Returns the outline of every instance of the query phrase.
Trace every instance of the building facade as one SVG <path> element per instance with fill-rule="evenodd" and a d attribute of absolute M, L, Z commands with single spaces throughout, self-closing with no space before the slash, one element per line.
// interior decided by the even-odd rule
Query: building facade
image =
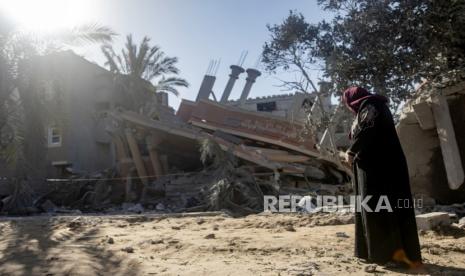
<path fill-rule="evenodd" d="M 115 79 L 115 74 L 77 55 L 71 51 L 66 51 L 40 57 L 33 63 L 33 68 L 41 75 L 40 80 L 48 80 L 44 84 L 45 94 L 56 101 L 50 105 L 52 110 L 47 118 L 46 128 L 47 156 L 47 176 L 62 176 L 70 173 L 85 174 L 101 171 L 113 167 L 115 160 L 114 146 L 111 138 L 106 129 L 107 123 L 105 115 L 106 111 L 120 107 L 127 108 L 127 96 L 122 87 Z M 168 106 L 168 98 L 166 93 L 159 93 L 156 100 L 164 106 Z"/>

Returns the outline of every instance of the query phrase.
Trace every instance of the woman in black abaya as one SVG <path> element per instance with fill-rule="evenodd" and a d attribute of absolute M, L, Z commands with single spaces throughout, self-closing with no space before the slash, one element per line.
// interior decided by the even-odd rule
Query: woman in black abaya
<path fill-rule="evenodd" d="M 391 113 L 387 105 L 388 100 L 383 96 L 372 94 L 360 87 L 352 87 L 344 91 L 342 99 L 346 106 L 356 115 L 351 131 L 352 144 L 347 153 L 347 159 L 353 168 L 356 195 L 361 196 L 362 200 L 371 196 L 366 205 L 370 208 L 362 208 L 356 213 L 355 250 L 355 255 L 370 262 L 383 263 L 390 261 L 396 261 L 406 263 L 410 268 L 421 267 L 421 256 L 412 198 L 409 183 L 409 178 L 406 160 L 399 141 Z M 384 206 L 377 213 L 376 206 Z"/>

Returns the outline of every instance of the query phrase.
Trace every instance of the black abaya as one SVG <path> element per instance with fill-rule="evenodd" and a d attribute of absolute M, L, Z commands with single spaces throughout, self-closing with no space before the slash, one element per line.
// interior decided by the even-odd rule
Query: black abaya
<path fill-rule="evenodd" d="M 389 109 L 385 103 L 372 98 L 368 98 L 362 102 L 353 125 L 351 134 L 353 142 L 348 153 L 354 156 L 353 170 L 354 174 L 354 185 L 356 194 L 362 196 L 362 200 L 366 196 L 372 196 L 367 204 L 373 212 L 369 212 L 363 208 L 356 215 L 355 223 L 356 227 L 355 236 L 355 255 L 372 262 L 383 263 L 391 260 L 395 250 L 403 249 L 410 261 L 421 261 L 421 256 L 413 203 L 409 183 L 407 163 L 396 132 L 392 116 Z M 392 212 L 385 209 L 375 212 L 376 207 L 381 196 L 388 199 Z"/>

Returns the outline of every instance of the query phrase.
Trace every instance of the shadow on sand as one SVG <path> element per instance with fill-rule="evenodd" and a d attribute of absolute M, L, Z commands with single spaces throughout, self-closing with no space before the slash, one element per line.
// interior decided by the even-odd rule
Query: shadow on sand
<path fill-rule="evenodd" d="M 103 237 L 97 225 L 74 221 L 72 225 L 69 218 L 66 222 L 56 218 L 42 217 L 4 219 L 0 220 L 0 275 L 35 275 L 39 274 L 70 275 L 138 275 L 140 271 L 136 264 L 128 265 L 123 262 L 123 258 L 99 245 Z"/>
<path fill-rule="evenodd" d="M 408 269 L 397 267 L 384 267 L 384 269 L 394 272 L 403 274 L 412 275 L 432 275 L 437 276 L 441 275 L 448 276 L 461 276 L 465 275 L 465 268 L 461 268 L 449 266 L 447 266 L 432 264 L 425 263 L 423 268 L 422 269 L 422 270 L 417 271 L 413 271 Z"/>

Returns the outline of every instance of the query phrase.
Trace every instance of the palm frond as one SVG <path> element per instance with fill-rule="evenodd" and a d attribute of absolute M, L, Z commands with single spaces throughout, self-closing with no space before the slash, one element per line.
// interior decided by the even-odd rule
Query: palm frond
<path fill-rule="evenodd" d="M 149 51 L 146 54 L 142 65 L 144 69 L 143 75 L 142 77 L 149 80 L 151 79 L 150 76 L 150 68 L 151 64 L 158 62 L 159 59 L 158 56 L 163 54 L 159 46 L 155 45 L 155 46 L 150 47 Z"/>
<path fill-rule="evenodd" d="M 117 57 L 112 47 L 113 46 L 106 44 L 108 45 L 105 45 L 101 46 L 101 50 L 105 57 L 106 61 L 105 60 L 105 65 L 109 67 L 110 71 L 114 73 L 120 73 L 120 71 L 119 67 L 117 63 Z"/>
<path fill-rule="evenodd" d="M 170 77 L 166 78 L 162 78 L 158 83 L 158 85 L 165 86 L 167 85 L 172 86 L 176 86 L 189 87 L 189 84 L 185 79 L 176 77 Z"/>
<path fill-rule="evenodd" d="M 157 92 L 167 92 L 171 93 L 176 96 L 180 95 L 179 94 L 178 89 L 177 91 L 176 87 L 188 87 L 189 85 L 187 81 L 181 78 L 175 77 L 170 77 L 168 78 L 163 78 L 155 85 Z"/>
<path fill-rule="evenodd" d="M 173 76 L 166 77 L 166 75 L 176 75 L 180 72 L 176 65 L 179 60 L 175 57 L 167 57 L 158 45 L 150 46 L 150 38 L 144 37 L 138 45 L 134 43 L 133 36 L 130 34 L 126 36 L 126 40 L 124 48 L 117 55 L 110 45 L 104 45 L 101 49 L 106 59 L 105 65 L 109 67 L 110 71 L 120 74 L 128 76 L 124 83 L 125 89 L 132 99 L 134 99 L 134 109 L 139 110 L 139 107 L 144 106 L 147 100 L 147 96 L 153 95 L 153 92 L 166 92 L 178 95 L 177 87 L 188 87 L 188 82 L 184 79 Z M 151 84 L 152 81 L 156 82 L 156 86 Z M 144 81 L 149 82 L 149 86 Z"/>
<path fill-rule="evenodd" d="M 135 45 L 132 41 L 132 36 L 133 35 L 129 34 L 126 39 L 125 50 L 127 51 L 123 51 L 123 55 L 125 58 L 125 62 L 128 69 L 128 74 L 130 74 L 134 76 L 138 76 L 138 72 L 141 70 L 136 62 L 137 50 L 137 45 Z"/>
<path fill-rule="evenodd" d="M 151 59 L 150 58 L 147 54 L 148 53 L 150 48 L 149 44 L 148 44 L 150 40 L 148 37 L 144 37 L 142 41 L 139 46 L 139 50 L 136 54 L 136 58 L 135 62 L 137 71 L 135 72 L 137 76 L 142 77 L 143 73 L 146 71 L 147 61 Z"/>
<path fill-rule="evenodd" d="M 178 61 L 177 57 L 165 57 L 163 52 L 162 52 L 158 55 L 157 60 L 158 58 L 157 62 L 150 64 L 149 70 L 148 75 L 149 73 L 149 79 L 151 79 L 167 74 L 179 74 L 179 69 L 175 66 Z"/>
<path fill-rule="evenodd" d="M 50 36 L 51 39 L 60 41 L 62 43 L 67 45 L 78 46 L 85 44 L 100 43 L 107 43 L 112 42 L 113 38 L 117 35 L 113 30 L 106 26 L 104 26 L 94 23 L 86 24 L 74 27 L 69 30 L 64 30 L 55 33 Z"/>

